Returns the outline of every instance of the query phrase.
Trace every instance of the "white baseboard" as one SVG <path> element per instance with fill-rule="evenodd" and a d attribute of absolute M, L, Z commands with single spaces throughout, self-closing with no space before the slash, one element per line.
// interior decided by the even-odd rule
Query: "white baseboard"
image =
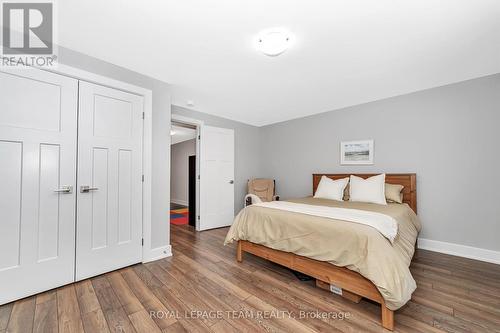
<path fill-rule="evenodd" d="M 436 252 L 478 260 L 496 264 L 500 264 L 500 251 L 496 251 L 463 245 L 427 239 L 419 238 L 418 241 L 418 248 Z"/>
<path fill-rule="evenodd" d="M 171 256 L 172 256 L 172 250 L 171 245 L 166 245 L 168 246 L 164 246 L 156 248 L 155 248 L 148 252 L 143 258 L 143 263 L 154 261 L 165 258 Z"/>
<path fill-rule="evenodd" d="M 185 206 L 188 206 L 188 202 L 184 200 L 175 199 L 171 199 L 170 202 L 173 203 Z"/>

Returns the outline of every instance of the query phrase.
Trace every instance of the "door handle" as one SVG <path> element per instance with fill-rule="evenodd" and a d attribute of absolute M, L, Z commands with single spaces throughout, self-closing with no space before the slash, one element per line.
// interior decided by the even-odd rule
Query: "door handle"
<path fill-rule="evenodd" d="M 73 186 L 69 185 L 64 185 L 60 188 L 53 191 L 56 193 L 60 193 L 69 194 L 73 192 Z"/>
<path fill-rule="evenodd" d="M 234 184 L 234 180 L 230 180 L 229 183 L 230 184 Z"/>
<path fill-rule="evenodd" d="M 80 186 L 80 193 L 89 193 L 91 191 L 96 191 L 99 189 L 96 187 L 91 187 L 87 185 L 82 185 L 84 186 Z"/>

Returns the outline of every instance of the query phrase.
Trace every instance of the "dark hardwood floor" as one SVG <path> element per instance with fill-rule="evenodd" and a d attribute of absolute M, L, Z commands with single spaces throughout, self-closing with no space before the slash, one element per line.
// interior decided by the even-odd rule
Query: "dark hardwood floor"
<path fill-rule="evenodd" d="M 379 306 L 363 300 L 357 305 L 314 286 L 313 282 L 301 282 L 287 269 L 247 254 L 242 264 L 236 263 L 234 246 L 226 247 L 222 245 L 227 228 L 197 233 L 188 226 L 172 226 L 172 241 L 174 256 L 152 263 L 136 265 L 8 304 L 0 307 L 0 332 L 170 332 L 259 332 L 388 332 L 379 326 Z M 410 302 L 396 313 L 395 332 L 500 332 L 500 266 L 426 251 L 418 251 L 411 268 L 419 287 Z M 302 313 L 310 318 L 296 319 Z M 334 317 L 343 314 L 347 317 L 342 320 Z M 318 319 L 318 314 L 327 314 Z"/>

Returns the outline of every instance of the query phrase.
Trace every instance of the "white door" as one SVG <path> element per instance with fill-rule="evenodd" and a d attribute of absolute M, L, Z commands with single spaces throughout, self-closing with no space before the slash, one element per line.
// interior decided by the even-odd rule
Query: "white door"
<path fill-rule="evenodd" d="M 232 224 L 234 217 L 234 130 L 207 126 L 201 126 L 200 153 L 200 175 L 201 179 L 200 192 L 200 230 L 204 230 L 228 226 Z"/>
<path fill-rule="evenodd" d="M 76 279 L 79 280 L 142 261 L 142 169 L 143 97 L 85 82 L 80 82 L 79 101 L 78 149 L 77 224 Z"/>
<path fill-rule="evenodd" d="M 76 141 L 78 80 L 34 69 L 17 70 L 0 71 L 0 304 L 4 303 L 69 283 L 74 281 L 75 216 Z"/>

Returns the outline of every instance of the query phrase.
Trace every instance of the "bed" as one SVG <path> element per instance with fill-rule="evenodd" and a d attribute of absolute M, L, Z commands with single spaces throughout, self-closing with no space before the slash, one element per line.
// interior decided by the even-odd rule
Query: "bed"
<path fill-rule="evenodd" d="M 375 229 L 369 226 L 345 221 L 258 206 L 245 208 L 237 216 L 226 237 L 226 243 L 237 241 L 237 262 L 243 261 L 243 253 L 247 252 L 308 275 L 314 277 L 321 288 L 331 284 L 342 289 L 342 296 L 357 303 L 364 297 L 381 304 L 381 321 L 383 328 L 394 330 L 394 312 L 408 301 L 417 286 L 409 270 L 409 266 L 415 250 L 417 235 L 421 228 L 417 217 L 416 174 L 386 174 L 386 183 L 403 185 L 403 204 L 392 204 L 384 205 L 316 199 L 312 197 L 293 200 L 288 202 L 311 206 L 338 207 L 383 214 L 391 217 L 397 222 L 398 230 L 395 239 L 390 241 Z M 335 180 L 350 176 L 350 174 L 313 174 L 313 193 L 315 193 L 322 175 Z M 370 178 L 374 174 L 354 174 L 363 178 Z"/>

